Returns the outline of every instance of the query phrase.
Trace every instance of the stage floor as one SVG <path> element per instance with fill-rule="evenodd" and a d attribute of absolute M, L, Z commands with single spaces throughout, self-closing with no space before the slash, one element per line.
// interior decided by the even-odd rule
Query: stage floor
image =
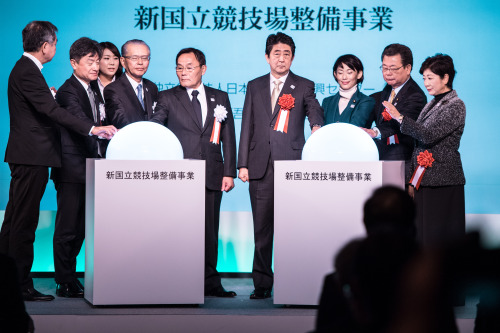
<path fill-rule="evenodd" d="M 272 298 L 263 300 L 250 300 L 249 296 L 253 289 L 252 279 L 248 278 L 224 278 L 222 281 L 225 288 L 236 292 L 239 296 L 229 299 L 210 297 L 205 298 L 205 304 L 189 306 L 170 305 L 154 306 L 116 306 L 94 307 L 83 299 L 70 299 L 57 297 L 53 302 L 25 302 L 27 310 L 34 320 L 36 333 L 53 332 L 138 332 L 142 333 L 151 332 L 218 332 L 223 333 L 236 332 L 240 333 L 265 332 L 307 332 L 314 329 L 316 307 L 274 305 Z M 469 298 L 465 307 L 456 307 L 455 311 L 460 329 L 460 333 L 472 332 L 473 322 L 475 315 L 477 299 Z M 55 281 L 51 278 L 34 278 L 35 288 L 43 293 L 55 295 Z"/>

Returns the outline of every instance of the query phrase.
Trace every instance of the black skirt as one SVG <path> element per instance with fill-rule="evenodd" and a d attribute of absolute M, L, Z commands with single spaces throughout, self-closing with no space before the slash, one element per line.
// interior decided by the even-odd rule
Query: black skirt
<path fill-rule="evenodd" d="M 465 208 L 464 185 L 455 185 L 453 186 L 431 187 L 421 186 L 419 189 L 414 191 L 415 195 L 417 239 L 419 243 L 426 247 L 432 247 L 441 246 L 462 239 L 465 234 Z"/>

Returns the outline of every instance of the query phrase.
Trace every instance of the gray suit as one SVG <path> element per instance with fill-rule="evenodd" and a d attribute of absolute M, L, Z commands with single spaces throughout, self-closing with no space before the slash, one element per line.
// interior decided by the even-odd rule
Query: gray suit
<path fill-rule="evenodd" d="M 426 150 L 431 153 L 434 160 L 431 167 L 427 168 L 421 179 L 420 187 L 415 192 L 417 239 L 425 246 L 441 246 L 446 243 L 457 241 L 465 235 L 465 206 L 464 189 L 465 179 L 460 156 L 458 151 L 465 124 L 465 106 L 462 100 L 458 98 L 456 91 L 452 90 L 439 100 L 433 100 L 425 106 L 416 121 L 408 117 L 404 117 L 401 126 L 401 132 L 413 136 L 417 141 L 411 161 L 410 176 L 418 166 L 417 158 L 420 153 Z"/>

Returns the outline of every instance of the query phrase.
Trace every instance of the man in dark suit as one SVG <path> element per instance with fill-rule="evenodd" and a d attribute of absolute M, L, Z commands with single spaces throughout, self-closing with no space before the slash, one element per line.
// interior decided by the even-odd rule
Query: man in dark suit
<path fill-rule="evenodd" d="M 91 120 L 79 119 L 59 106 L 56 102 L 41 72 L 43 65 L 51 60 L 55 54 L 57 41 L 56 33 L 58 29 L 48 21 L 32 21 L 22 31 L 24 54 L 11 71 L 8 84 L 8 98 L 10 118 L 10 132 L 4 160 L 9 163 L 11 178 L 8 202 L 0 235 L 0 252 L 11 256 L 16 262 L 24 301 L 49 301 L 55 298 L 50 295 L 45 295 L 34 289 L 33 282 L 29 275 L 33 261 L 33 243 L 35 239 L 35 231 L 38 223 L 40 204 L 48 179 L 48 167 L 61 167 L 61 146 L 56 124 L 65 127 L 82 136 L 99 135 L 111 138 L 116 131 L 114 127 L 96 127 Z"/>
<path fill-rule="evenodd" d="M 62 297 L 83 297 L 83 288 L 76 276 L 76 258 L 81 248 L 85 235 L 85 198 L 86 158 L 100 158 L 102 153 L 99 140 L 94 136 L 82 136 L 68 129 L 60 128 L 62 151 L 61 167 L 53 168 L 51 176 L 54 182 L 57 193 L 57 200 L 58 208 L 56 216 L 53 243 L 56 290 L 56 295 Z M 70 48 L 70 62 L 73 69 L 73 74 L 59 89 L 56 95 L 57 102 L 70 113 L 79 118 L 87 120 L 98 126 L 100 122 L 97 93 L 90 85 L 91 81 L 96 80 L 99 70 L 99 63 L 102 53 L 101 49 L 96 41 L 83 37 L 74 42 Z"/>
<path fill-rule="evenodd" d="M 229 192 L 234 186 L 234 179 L 236 175 L 236 147 L 234 123 L 230 102 L 226 92 L 211 88 L 202 84 L 202 77 L 207 69 L 205 56 L 202 51 L 192 48 L 186 48 L 178 52 L 176 59 L 176 71 L 180 85 L 168 90 L 160 92 L 155 114 L 154 121 L 164 124 L 175 134 L 181 143 L 185 159 L 200 159 L 206 161 L 205 224 L 205 296 L 226 297 L 233 297 L 237 294 L 232 291 L 226 291 L 222 286 L 220 276 L 217 269 L 219 218 L 222 195 L 222 191 Z"/>
<path fill-rule="evenodd" d="M 303 147 L 305 143 L 304 130 L 305 117 L 307 116 L 313 132 L 324 124 L 323 111 L 315 97 L 314 83 L 289 71 L 294 58 L 295 46 L 292 38 L 282 33 L 267 37 L 265 56 L 272 72 L 248 82 L 243 112 L 238 160 L 239 177 L 243 182 L 250 181 L 249 188 L 253 215 L 255 247 L 252 275 L 255 289 L 249 298 L 258 299 L 271 297 L 273 283 L 272 258 L 274 223 L 274 160 L 300 160 Z M 292 100 L 295 105 L 290 108 Z"/>
<path fill-rule="evenodd" d="M 119 128 L 121 128 L 131 123 L 139 121 L 145 121 L 151 119 L 157 101 L 158 89 L 156 84 L 142 77 L 147 71 L 150 59 L 150 48 L 143 40 L 128 40 L 122 47 L 121 52 L 122 56 L 120 60 L 125 70 L 125 75 L 122 75 L 113 82 L 106 86 L 104 90 L 105 108 L 109 123 Z"/>
<path fill-rule="evenodd" d="M 374 128 L 365 130 L 375 141 L 379 150 L 379 154 L 380 160 L 405 160 L 405 174 L 408 175 L 410 165 L 409 161 L 412 155 L 414 144 L 413 138 L 400 132 L 400 123 L 395 119 L 386 116 L 385 108 L 382 104 L 383 101 L 388 101 L 398 108 L 401 114 L 416 120 L 427 101 L 425 94 L 419 86 L 411 77 L 411 72 L 413 64 L 413 58 L 411 50 L 406 45 L 396 44 L 390 44 L 384 50 L 382 54 L 382 64 L 381 68 L 383 77 L 387 84 L 385 88 L 381 91 L 373 112 L 376 126 Z"/>

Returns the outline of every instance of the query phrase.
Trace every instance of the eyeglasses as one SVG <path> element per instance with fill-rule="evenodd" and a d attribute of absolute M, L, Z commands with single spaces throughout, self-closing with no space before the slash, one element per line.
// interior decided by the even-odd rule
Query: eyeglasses
<path fill-rule="evenodd" d="M 133 62 L 139 62 L 137 61 L 141 60 L 145 62 L 150 60 L 152 58 L 149 56 L 124 56 L 122 57 L 128 59 Z"/>
<path fill-rule="evenodd" d="M 396 72 L 400 69 L 404 67 L 403 65 L 397 68 L 389 68 L 381 66 L 380 65 L 380 69 L 384 74 L 385 72 L 394 73 Z"/>
<path fill-rule="evenodd" d="M 188 72 L 193 72 L 195 68 L 199 67 L 201 66 L 196 66 L 190 67 L 192 66 L 187 67 L 177 66 L 175 68 L 176 72 L 183 72 L 185 70 Z"/>

